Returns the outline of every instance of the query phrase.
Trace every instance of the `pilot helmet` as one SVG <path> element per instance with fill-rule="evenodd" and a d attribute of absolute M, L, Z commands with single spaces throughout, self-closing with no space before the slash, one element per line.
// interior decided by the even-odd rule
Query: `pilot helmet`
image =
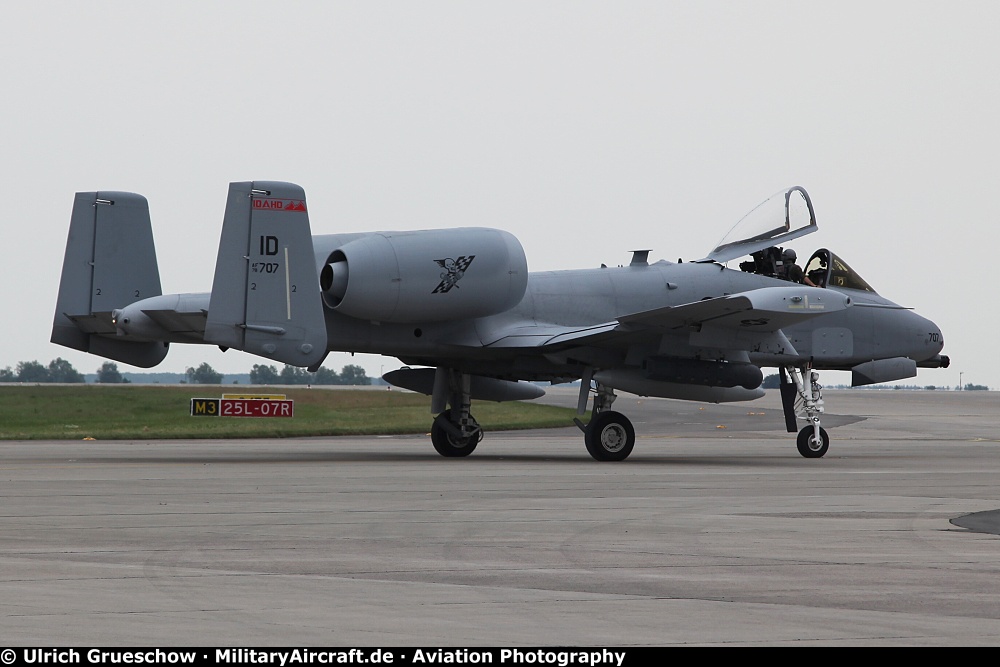
<path fill-rule="evenodd" d="M 783 250 L 782 254 L 782 258 L 783 262 L 794 262 L 797 257 L 796 253 L 793 249 L 789 248 Z"/>

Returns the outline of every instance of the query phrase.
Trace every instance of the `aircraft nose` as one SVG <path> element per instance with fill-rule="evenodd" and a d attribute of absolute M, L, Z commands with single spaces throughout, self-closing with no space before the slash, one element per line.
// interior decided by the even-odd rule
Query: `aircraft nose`
<path fill-rule="evenodd" d="M 930 320 L 914 313 L 915 320 L 914 327 L 916 331 L 916 338 L 923 343 L 922 348 L 917 356 L 912 357 L 918 362 L 928 360 L 934 357 L 940 353 L 944 346 L 944 337 L 939 326 Z"/>

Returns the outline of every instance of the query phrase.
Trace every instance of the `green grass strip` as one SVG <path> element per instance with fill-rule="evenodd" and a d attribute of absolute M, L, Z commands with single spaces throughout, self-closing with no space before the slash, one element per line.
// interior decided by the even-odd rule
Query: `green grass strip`
<path fill-rule="evenodd" d="M 394 390 L 366 390 L 192 385 L 180 387 L 85 385 L 76 386 L 0 385 L 0 440 L 157 439 L 202 438 L 251 438 L 428 433 L 433 416 L 429 412 L 430 400 L 427 396 Z M 473 414 L 487 431 L 571 426 L 575 410 L 525 402 L 496 403 L 477 401 L 473 403 Z M 294 401 L 294 418 L 192 417 L 189 408 L 191 398 L 218 398 L 224 393 L 284 394 Z"/>

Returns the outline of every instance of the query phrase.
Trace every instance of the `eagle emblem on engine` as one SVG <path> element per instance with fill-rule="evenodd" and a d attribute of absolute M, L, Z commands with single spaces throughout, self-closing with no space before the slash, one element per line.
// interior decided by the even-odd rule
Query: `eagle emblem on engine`
<path fill-rule="evenodd" d="M 455 259 L 451 258 L 439 259 L 433 260 L 445 271 L 440 274 L 441 281 L 431 293 L 448 293 L 453 287 L 457 287 L 457 282 L 463 277 L 464 273 L 475 258 L 475 254 L 468 256 L 461 256 Z"/>

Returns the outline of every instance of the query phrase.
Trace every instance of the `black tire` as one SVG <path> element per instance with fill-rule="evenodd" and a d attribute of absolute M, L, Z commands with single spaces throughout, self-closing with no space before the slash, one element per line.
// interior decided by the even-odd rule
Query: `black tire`
<path fill-rule="evenodd" d="M 635 431 L 629 419 L 620 413 L 613 411 L 600 412 L 588 423 L 585 433 L 585 441 L 588 452 L 596 461 L 621 461 L 626 459 L 631 453 L 635 443 Z"/>
<path fill-rule="evenodd" d="M 814 427 L 810 425 L 803 428 L 799 433 L 797 439 L 797 447 L 800 454 L 806 458 L 821 458 L 827 453 L 829 446 L 829 437 L 825 429 L 820 428 L 820 441 L 817 441 L 814 434 Z"/>
<path fill-rule="evenodd" d="M 441 425 L 439 421 L 447 419 L 447 413 L 442 413 L 432 422 L 431 435 L 432 443 L 436 451 L 441 455 L 447 457 L 464 457 L 470 455 L 475 449 L 484 434 L 481 430 L 466 438 L 456 438 Z"/>

